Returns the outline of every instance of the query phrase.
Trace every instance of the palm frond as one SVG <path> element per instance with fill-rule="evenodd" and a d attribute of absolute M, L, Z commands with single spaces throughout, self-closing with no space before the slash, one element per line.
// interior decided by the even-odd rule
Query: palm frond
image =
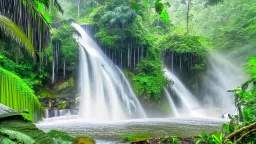
<path fill-rule="evenodd" d="M 24 32 L 14 23 L 8 18 L 2 15 L 0 15 L 0 27 L 1 31 L 5 33 L 6 35 L 11 37 L 13 39 L 18 43 L 24 46 L 29 53 L 30 55 L 34 57 L 34 48 L 32 44 L 30 39 L 28 39 L 28 38 Z"/>
<path fill-rule="evenodd" d="M 50 44 L 51 37 L 50 32 L 50 28 L 47 22 L 43 16 L 38 10 L 34 4 L 34 0 L 0 0 L 0 14 L 5 16 L 12 20 L 13 22 L 23 30 L 29 39 L 31 39 L 33 45 L 36 51 L 40 51 L 44 48 L 48 46 L 48 44 Z"/>
<path fill-rule="evenodd" d="M 53 5 L 57 10 L 63 14 L 64 12 L 64 11 L 60 5 L 58 1 L 59 0 L 51 0 L 53 4 Z"/>
<path fill-rule="evenodd" d="M 50 6 L 51 6 L 57 9 L 57 11 L 61 12 L 63 15 L 64 11 L 60 5 L 58 1 L 59 0 L 33 0 L 34 5 L 38 5 L 36 4 L 39 3 L 43 4 L 46 8 L 50 8 Z"/>

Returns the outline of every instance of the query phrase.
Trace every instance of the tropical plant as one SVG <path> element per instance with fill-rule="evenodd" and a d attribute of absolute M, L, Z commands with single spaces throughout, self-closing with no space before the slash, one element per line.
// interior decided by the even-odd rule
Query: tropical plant
<path fill-rule="evenodd" d="M 42 14 L 38 9 L 39 4 L 49 8 L 49 7 L 52 1 L 54 5 L 59 11 L 63 12 L 63 11 L 57 1 L 58 0 L 5 0 L 1 0 L 0 3 L 0 30 L 18 42 L 23 44 L 26 48 L 29 53 L 34 57 L 37 51 L 41 52 L 41 50 L 47 46 L 50 42 L 51 37 L 50 32 L 50 28 L 46 20 Z"/>
<path fill-rule="evenodd" d="M 196 144 L 222 144 L 224 142 L 223 139 L 223 134 L 220 132 L 211 133 L 210 135 L 207 135 L 206 132 L 202 132 L 202 136 L 200 138 L 196 138 Z"/>
<path fill-rule="evenodd" d="M 255 126 L 256 128 L 256 102 L 255 104 L 256 98 L 256 85 L 255 87 L 256 81 L 256 57 L 251 57 L 248 64 L 246 64 L 246 68 L 249 75 L 249 80 L 242 84 L 242 86 L 234 90 L 230 91 L 235 93 L 235 103 L 238 110 L 238 116 L 232 116 L 234 117 L 229 116 L 231 120 L 230 124 L 229 126 L 232 131 L 233 132 L 226 137 L 226 142 L 227 140 L 231 140 L 234 142 L 248 142 L 255 141 L 256 131 Z"/>
<path fill-rule="evenodd" d="M 26 35 L 21 28 L 17 26 L 14 22 L 9 19 L 9 18 L 2 15 L 0 15 L 0 29 L 2 29 L 2 30 L 6 35 L 11 37 L 18 43 L 24 46 L 31 56 L 32 55 L 34 58 L 34 47 L 31 41 Z"/>
<path fill-rule="evenodd" d="M 27 110 L 29 113 L 27 114 L 27 118 L 34 121 L 41 119 L 42 112 L 42 108 L 40 103 L 37 98 L 34 94 L 33 90 L 30 89 L 27 84 L 23 82 L 24 81 L 14 74 L 2 68 L 0 68 L 0 103 L 19 111 Z"/>
<path fill-rule="evenodd" d="M 18 112 L 11 109 L 1 104 L 0 105 L 0 142 L 4 144 L 8 143 L 9 144 L 16 144 L 20 143 L 27 144 L 34 144 L 32 143 L 41 144 L 55 144 L 55 141 L 49 136 L 47 134 L 40 130 L 33 124 L 29 121 L 25 119 L 24 120 L 23 114 L 22 112 Z"/>
<path fill-rule="evenodd" d="M 135 12 L 134 10 L 127 6 L 123 5 L 116 7 L 114 10 L 110 11 L 108 11 L 104 14 L 102 18 L 104 22 L 105 22 L 110 26 L 118 26 L 122 28 L 128 23 L 131 23 L 134 18 L 136 13 Z"/>

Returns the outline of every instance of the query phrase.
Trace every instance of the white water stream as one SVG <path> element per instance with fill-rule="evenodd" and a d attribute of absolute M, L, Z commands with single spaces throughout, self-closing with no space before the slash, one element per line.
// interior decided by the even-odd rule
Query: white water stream
<path fill-rule="evenodd" d="M 80 67 L 79 74 L 80 98 L 79 117 L 86 120 L 94 120 L 103 121 L 110 120 L 112 121 L 129 119 L 134 118 L 145 118 L 146 115 L 142 107 L 127 80 L 121 70 L 108 59 L 104 54 L 95 42 L 86 32 L 80 25 L 73 23 L 72 26 L 80 33 L 81 37 L 77 38 L 80 45 Z"/>

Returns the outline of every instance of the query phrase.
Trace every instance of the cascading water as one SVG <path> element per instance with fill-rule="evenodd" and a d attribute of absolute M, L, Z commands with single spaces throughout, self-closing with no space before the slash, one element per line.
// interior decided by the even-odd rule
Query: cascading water
<path fill-rule="evenodd" d="M 209 65 L 206 74 L 203 78 L 203 85 L 202 89 L 201 94 L 203 97 L 203 102 L 209 107 L 217 107 L 221 108 L 221 113 L 223 114 L 225 113 L 234 114 L 235 110 L 234 103 L 234 98 L 233 93 L 230 93 L 226 91 L 231 90 L 237 88 L 243 81 L 246 77 L 242 66 L 237 66 L 240 65 L 233 60 L 231 61 L 227 60 L 233 58 L 228 58 L 221 55 L 215 52 L 209 52 L 208 55 L 208 61 Z"/>
<path fill-rule="evenodd" d="M 177 109 L 180 115 L 183 115 L 191 117 L 219 117 L 224 114 L 227 113 L 231 114 L 235 114 L 234 97 L 232 93 L 228 93 L 228 90 L 232 90 L 239 86 L 243 81 L 241 80 L 246 79 L 243 70 L 238 67 L 223 56 L 217 53 L 209 52 L 208 55 L 208 61 L 207 70 L 202 77 L 200 91 L 198 96 L 194 96 L 181 80 L 173 73 L 166 68 L 164 68 L 165 74 L 166 76 L 174 81 L 174 84 L 170 86 L 168 91 L 164 89 L 167 96 L 171 109 Z M 173 117 L 178 116 L 172 112 Z M 175 95 L 177 100 L 173 97 L 173 93 Z M 170 102 L 175 101 L 175 104 L 175 105 Z M 181 62 L 178 66 L 181 67 Z M 201 98 L 197 100 L 196 97 Z"/>
<path fill-rule="evenodd" d="M 175 93 L 178 98 L 179 101 L 180 99 L 180 104 L 181 102 L 179 109 L 180 113 L 185 114 L 187 116 L 195 116 L 193 117 L 200 116 L 195 112 L 193 112 L 193 110 L 198 108 L 199 107 L 199 103 L 198 102 L 193 95 L 185 86 L 177 77 L 166 68 L 164 68 L 165 73 L 166 77 L 173 80 L 174 84 L 170 86 L 170 90 L 171 89 L 173 93 Z M 167 94 L 172 100 L 172 98 L 169 93 L 165 88 L 165 90 Z M 178 109 L 176 106 L 175 109 Z M 176 116 L 178 115 L 173 115 Z M 172 105 L 171 107 L 173 107 Z"/>
<path fill-rule="evenodd" d="M 80 82 L 79 81 L 80 89 L 80 98 L 79 117 L 88 120 L 121 120 L 133 118 L 145 118 L 146 116 L 144 111 L 132 89 L 127 80 L 120 69 L 115 65 L 106 57 L 98 46 L 81 26 L 72 22 L 72 26 L 80 33 L 81 37 L 77 38 L 80 45 L 80 68 L 79 72 Z"/>
<path fill-rule="evenodd" d="M 165 95 L 168 101 L 168 103 L 170 106 L 172 113 L 171 113 L 173 117 L 179 117 L 179 114 L 176 106 L 175 105 L 175 104 L 172 99 L 172 97 L 171 97 L 169 92 L 168 92 L 166 88 L 164 88 Z"/>

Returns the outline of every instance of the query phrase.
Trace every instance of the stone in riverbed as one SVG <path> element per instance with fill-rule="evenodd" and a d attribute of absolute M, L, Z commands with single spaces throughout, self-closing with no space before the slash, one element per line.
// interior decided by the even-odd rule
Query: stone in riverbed
<path fill-rule="evenodd" d="M 79 137 L 77 138 L 76 138 L 72 144 L 95 144 L 95 141 L 93 139 L 86 137 Z"/>

